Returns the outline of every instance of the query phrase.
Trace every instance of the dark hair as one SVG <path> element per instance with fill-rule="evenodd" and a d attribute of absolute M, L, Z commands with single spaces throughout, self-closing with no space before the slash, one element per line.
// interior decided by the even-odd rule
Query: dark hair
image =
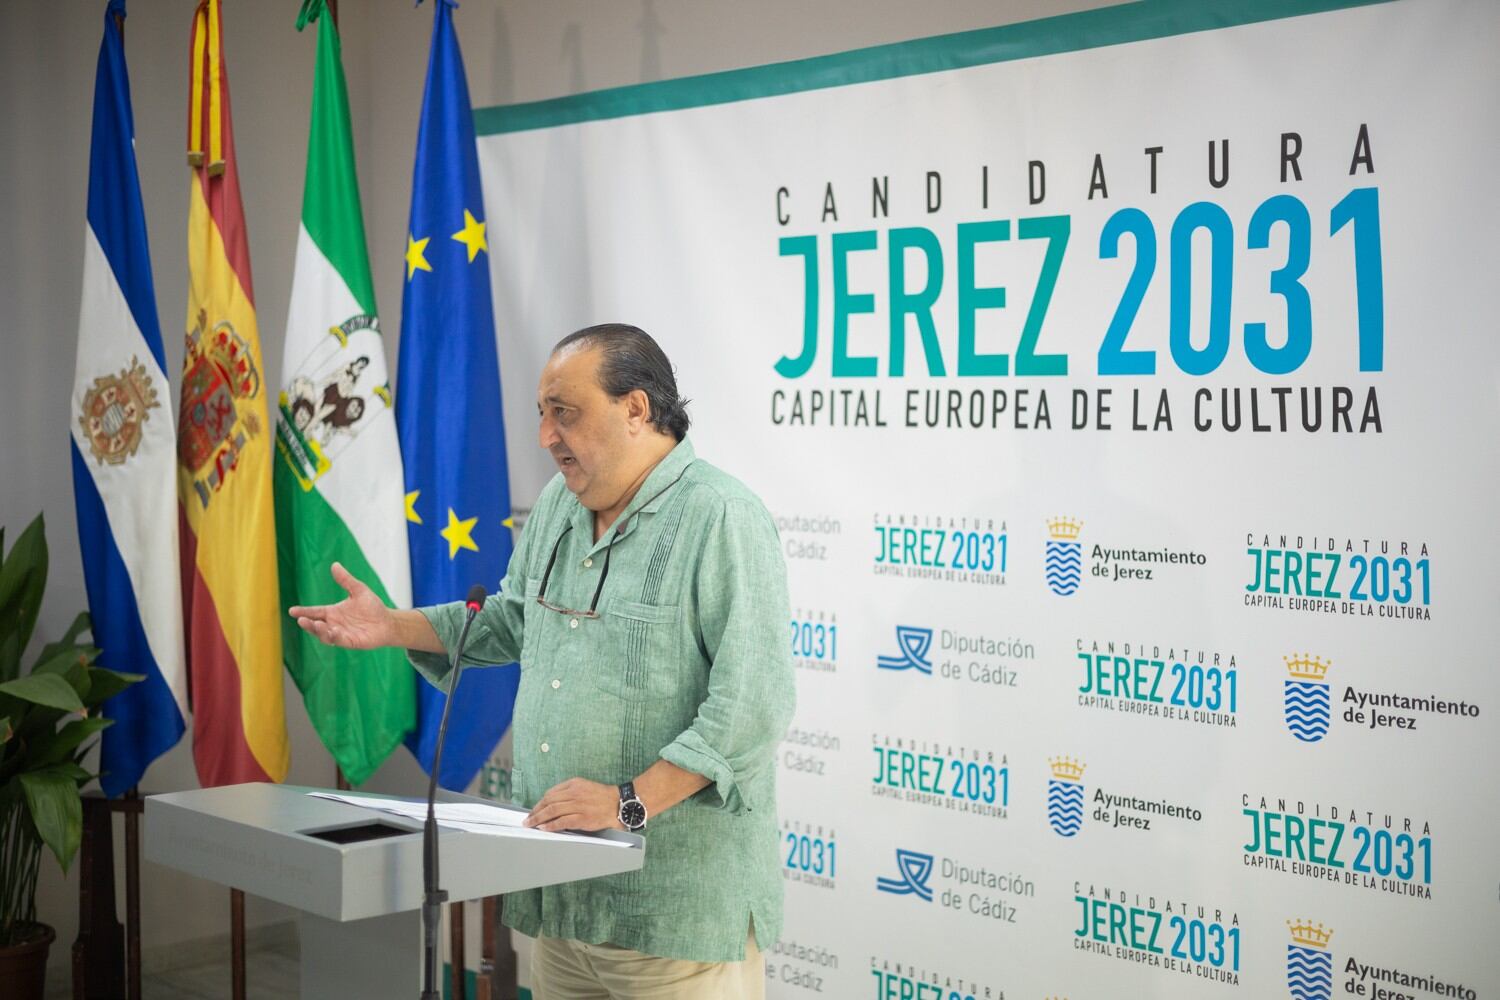
<path fill-rule="evenodd" d="M 673 366 L 655 340 L 638 327 L 617 323 L 606 323 L 580 329 L 555 344 L 553 355 L 569 347 L 601 347 L 603 354 L 598 373 L 600 385 L 607 394 L 618 399 L 638 389 L 646 394 L 650 407 L 650 421 L 661 431 L 670 433 L 679 441 L 683 440 L 690 426 L 690 419 L 686 411 L 687 401 L 679 396 Z"/>

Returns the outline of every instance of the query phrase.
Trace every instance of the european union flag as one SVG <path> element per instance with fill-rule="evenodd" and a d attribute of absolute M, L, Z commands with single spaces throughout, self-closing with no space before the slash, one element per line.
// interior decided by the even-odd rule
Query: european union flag
<path fill-rule="evenodd" d="M 498 362 L 491 299 L 485 217 L 469 95 L 460 51 L 453 27 L 451 0 L 437 0 L 416 154 L 405 268 L 396 413 L 405 477 L 413 599 L 420 606 L 462 599 L 474 582 L 494 591 L 505 573 L 512 548 L 511 513 Z M 468 785 L 509 726 L 519 678 L 518 666 L 463 671 L 451 715 L 438 783 L 457 791 Z M 406 743 L 430 774 L 445 695 L 418 677 L 418 726 Z"/>

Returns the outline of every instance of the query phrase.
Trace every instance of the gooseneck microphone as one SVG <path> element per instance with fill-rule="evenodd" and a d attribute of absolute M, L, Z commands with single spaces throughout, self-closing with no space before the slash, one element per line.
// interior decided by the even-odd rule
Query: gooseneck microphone
<path fill-rule="evenodd" d="M 461 670 L 461 658 L 469 631 L 486 598 L 484 585 L 476 584 L 470 588 L 466 598 L 467 616 L 451 657 L 449 683 L 429 777 L 428 806 L 423 839 L 423 863 L 424 895 L 422 909 L 424 944 L 424 960 L 422 1000 L 441 1000 L 438 985 L 438 937 L 441 906 L 449 895 L 439 887 L 439 868 L 437 826 L 435 816 L 435 800 L 442 753 L 448 721 Z"/>

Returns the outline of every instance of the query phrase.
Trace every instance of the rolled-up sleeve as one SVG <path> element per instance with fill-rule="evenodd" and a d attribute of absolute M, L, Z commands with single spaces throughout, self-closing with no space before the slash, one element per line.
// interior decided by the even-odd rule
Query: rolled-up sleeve
<path fill-rule="evenodd" d="M 699 615 L 700 640 L 710 662 L 707 694 L 690 726 L 661 751 L 660 758 L 708 778 L 712 784 L 698 794 L 710 804 L 736 812 L 773 806 L 745 793 L 746 779 L 774 768 L 774 751 L 790 723 L 795 701 L 794 678 L 786 632 L 790 616 L 785 565 L 777 532 L 768 512 L 756 501 L 729 497 L 716 521 L 711 523 L 693 587 Z M 773 782 L 758 782 L 756 787 L 773 788 Z"/>
<path fill-rule="evenodd" d="M 507 572 L 498 592 L 487 598 L 470 631 L 462 659 L 465 666 L 505 665 L 519 660 L 523 644 L 524 592 L 527 541 L 524 529 L 508 563 Z M 436 686 L 442 686 L 450 670 L 451 653 L 462 631 L 467 608 L 463 600 L 417 608 L 431 624 L 444 648 L 445 653 L 432 653 L 407 649 L 408 659 L 421 675 Z"/>

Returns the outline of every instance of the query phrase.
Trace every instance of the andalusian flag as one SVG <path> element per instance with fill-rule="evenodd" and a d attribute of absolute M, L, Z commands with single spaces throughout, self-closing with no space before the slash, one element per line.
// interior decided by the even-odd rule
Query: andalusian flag
<path fill-rule="evenodd" d="M 319 20 L 307 170 L 286 337 L 277 429 L 275 481 L 278 552 L 282 606 L 330 604 L 346 596 L 330 576 L 329 566 L 336 560 L 390 605 L 409 608 L 411 599 L 402 468 L 383 343 L 378 323 L 363 226 L 338 31 L 322 0 L 304 0 L 297 27 Z M 416 702 L 411 670 L 400 650 L 352 651 L 324 645 L 281 615 L 285 661 L 304 697 L 310 720 L 348 780 L 361 784 L 415 726 Z"/>
<path fill-rule="evenodd" d="M 283 709 L 280 605 L 278 600 L 271 474 L 273 428 L 269 425 L 244 218 L 235 163 L 227 78 L 222 54 L 220 0 L 203 0 L 196 9 L 191 47 L 188 163 L 192 165 L 188 236 L 189 290 L 178 443 L 178 492 L 182 517 L 180 539 L 195 761 L 204 786 L 285 778 L 289 755 Z"/>

